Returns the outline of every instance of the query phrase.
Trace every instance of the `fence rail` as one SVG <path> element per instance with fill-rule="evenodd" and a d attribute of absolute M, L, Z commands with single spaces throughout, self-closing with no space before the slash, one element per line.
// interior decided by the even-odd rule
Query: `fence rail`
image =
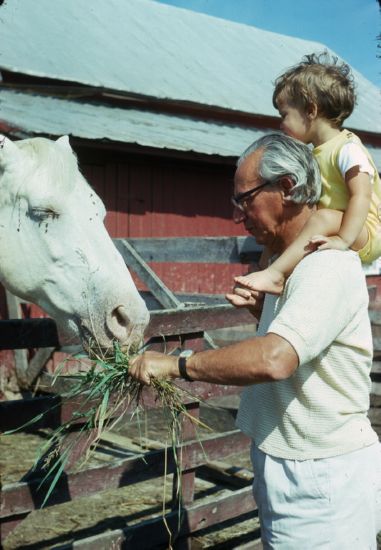
<path fill-rule="evenodd" d="M 87 468 L 81 472 L 66 471 L 49 498 L 47 506 L 94 494 L 105 489 L 118 488 L 162 475 L 165 463 L 168 474 L 175 472 L 175 456 L 181 456 L 183 502 L 180 524 L 174 501 L 174 510 L 167 515 L 167 521 L 176 537 L 186 537 L 202 528 L 218 524 L 225 519 L 241 516 L 256 509 L 251 493 L 251 477 L 245 478 L 230 475 L 235 481 L 233 494 L 218 497 L 212 502 L 194 502 L 196 472 L 201 469 L 216 473 L 217 478 L 222 475 L 217 463 L 235 451 L 248 451 L 248 439 L 237 430 L 203 436 L 202 443 L 195 437 L 193 425 L 184 425 L 184 443 L 172 451 L 165 452 L 160 442 L 150 442 L 148 448 L 130 457 L 117 460 L 103 466 Z M 199 349 L 216 345 L 207 332 L 221 328 L 253 324 L 253 317 L 246 311 L 236 309 L 225 303 L 197 303 L 194 296 L 191 304 L 182 302 L 181 298 L 171 292 L 155 274 L 147 263 L 151 261 L 232 263 L 257 260 L 260 250 L 253 240 L 244 238 L 198 239 L 167 239 L 161 244 L 155 239 L 114 240 L 127 264 L 145 283 L 160 309 L 150 310 L 150 322 L 145 335 L 147 341 L 179 340 Z M 24 384 L 31 384 L 24 348 L 60 349 L 56 326 L 52 319 L 21 319 L 19 300 L 8 294 L 9 311 L 20 318 L 0 321 L 0 349 L 14 349 Z M 57 427 L 70 418 L 76 403 L 66 401 L 50 387 L 52 376 L 40 370 L 38 374 L 41 388 L 52 393 L 33 398 L 0 403 L 0 427 L 2 431 L 14 429 L 55 405 L 53 409 L 32 426 L 24 429 L 30 431 Z M 41 480 L 41 472 L 28 473 L 22 481 L 3 485 L 1 489 L 1 503 L 0 520 L 2 540 L 29 514 L 40 506 L 44 492 L 36 490 Z M 101 533 L 75 541 L 70 547 L 87 548 L 147 548 L 149 540 L 166 544 L 168 540 L 168 532 L 163 527 L 163 518 L 159 515 L 127 529 Z M 203 400 L 237 394 L 239 387 L 180 382 Z M 186 405 L 192 415 L 199 416 L 199 403 L 189 398 Z M 157 404 L 148 389 L 143 400 L 147 409 Z M 176 474 L 173 483 L 177 483 Z"/>
<path fill-rule="evenodd" d="M 89 467 L 79 472 L 67 470 L 50 496 L 47 506 L 57 504 L 92 495 L 106 489 L 122 487 L 162 475 L 165 463 L 168 474 L 175 472 L 175 458 L 181 454 L 183 498 L 180 519 L 173 499 L 173 510 L 165 518 L 175 536 L 181 539 L 185 548 L 189 536 L 228 519 L 239 519 L 256 509 L 252 496 L 250 475 L 227 475 L 221 462 L 234 451 L 248 451 L 249 440 L 237 430 L 203 436 L 201 444 L 188 423 L 183 444 L 165 454 L 161 441 L 149 442 L 132 456 L 118 459 L 105 465 Z M 192 346 L 210 347 L 215 345 L 212 334 L 215 329 L 253 324 L 253 318 L 248 312 L 220 303 L 197 303 L 197 297 L 192 297 L 193 304 L 186 303 L 163 284 L 148 265 L 150 261 L 169 262 L 206 262 L 229 263 L 258 261 L 260 249 L 251 238 L 188 239 L 116 239 L 115 243 L 129 266 L 143 280 L 159 307 L 150 312 L 151 319 L 145 337 L 155 343 L 164 339 L 186 341 Z M 0 431 L 13 430 L 55 405 L 54 409 L 25 431 L 55 428 L 70 418 L 76 405 L 63 399 L 58 393 L 65 389 L 61 384 L 56 395 L 50 386 L 52 376 L 41 370 L 51 350 L 60 349 L 56 326 L 52 319 L 22 319 L 18 300 L 8 294 L 9 311 L 17 318 L 0 321 L 0 349 L 14 349 L 21 378 L 29 385 L 37 375 L 46 394 L 22 400 L 0 402 Z M 123 529 L 105 530 L 80 536 L 69 544 L 61 544 L 60 548 L 96 549 L 143 548 L 168 543 L 168 534 L 160 514 Z M 33 511 L 39 508 L 44 495 L 37 488 L 40 482 L 41 471 L 30 473 L 16 483 L 5 483 L 1 488 L 0 524 L 2 541 Z M 206 470 L 213 479 L 227 478 L 230 490 L 210 501 L 194 500 L 196 475 Z M 238 387 L 183 382 L 179 383 L 203 400 L 238 394 Z M 381 381 L 380 356 L 376 353 L 372 376 L 373 384 L 371 397 L 373 422 L 381 427 Z M 373 325 L 375 349 L 381 351 L 381 317 L 377 310 L 370 312 Z M 46 348 L 46 354 L 41 353 L 39 363 L 29 366 L 24 348 Z M 192 415 L 199 415 L 199 403 L 189 398 L 187 405 Z M 147 408 L 156 408 L 157 404 L 148 389 L 144 401 Z"/>

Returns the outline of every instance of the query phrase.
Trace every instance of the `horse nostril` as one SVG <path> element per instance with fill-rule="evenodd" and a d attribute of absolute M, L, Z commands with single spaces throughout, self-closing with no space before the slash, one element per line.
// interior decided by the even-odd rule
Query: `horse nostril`
<path fill-rule="evenodd" d="M 122 305 L 121 305 L 114 308 L 108 316 L 107 326 L 113 338 L 117 340 L 122 344 L 126 344 L 131 345 L 140 344 L 143 336 L 144 330 L 148 322 L 149 318 L 148 310 L 144 311 L 144 315 L 137 314 L 134 308 L 128 308 Z"/>
<path fill-rule="evenodd" d="M 130 322 L 129 316 L 127 314 L 127 309 L 123 306 L 118 306 L 112 311 L 111 316 L 114 321 L 118 325 L 121 327 L 127 328 Z"/>

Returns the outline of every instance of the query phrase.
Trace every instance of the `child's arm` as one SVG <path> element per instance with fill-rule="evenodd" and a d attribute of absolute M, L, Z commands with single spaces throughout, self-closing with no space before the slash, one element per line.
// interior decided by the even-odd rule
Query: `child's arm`
<path fill-rule="evenodd" d="M 360 164 L 348 169 L 345 173 L 345 181 L 349 194 L 348 205 L 344 213 L 331 209 L 321 209 L 312 215 L 297 238 L 282 254 L 278 259 L 262 271 L 242 277 L 236 277 L 236 282 L 249 289 L 277 294 L 281 293 L 286 279 L 304 256 L 314 250 L 334 249 L 343 250 L 350 248 L 357 250 L 361 249 L 367 242 L 368 234 L 364 224 L 368 215 L 372 191 L 369 173 L 360 170 Z"/>
<path fill-rule="evenodd" d="M 368 237 L 367 232 L 364 226 L 369 210 L 372 192 L 372 188 L 370 180 L 369 174 L 364 172 L 360 172 L 359 166 L 354 166 L 345 173 L 345 181 L 349 194 L 348 206 L 343 214 L 342 222 L 337 235 L 327 236 L 321 235 L 317 235 L 311 238 L 310 242 L 314 245 L 318 245 L 318 250 L 331 249 L 336 249 L 345 250 L 349 248 L 360 249 L 365 245 Z"/>
<path fill-rule="evenodd" d="M 236 282 L 248 289 L 277 294 L 281 294 L 286 279 L 304 256 L 314 250 L 334 249 L 345 250 L 349 248 L 360 249 L 365 245 L 368 237 L 367 231 L 364 225 L 369 209 L 372 188 L 368 174 L 359 171 L 359 165 L 346 171 L 345 178 L 350 197 L 348 207 L 344 213 L 331 209 L 321 209 L 316 211 L 307 222 L 298 236 L 288 248 L 270 265 L 262 271 L 245 276 L 235 278 Z"/>

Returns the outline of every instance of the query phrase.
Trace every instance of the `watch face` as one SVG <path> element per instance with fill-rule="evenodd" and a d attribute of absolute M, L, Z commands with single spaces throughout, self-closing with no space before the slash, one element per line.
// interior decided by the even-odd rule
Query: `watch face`
<path fill-rule="evenodd" d="M 180 356 L 181 357 L 185 357 L 185 358 L 189 357 L 194 354 L 193 350 L 188 349 L 181 351 Z"/>

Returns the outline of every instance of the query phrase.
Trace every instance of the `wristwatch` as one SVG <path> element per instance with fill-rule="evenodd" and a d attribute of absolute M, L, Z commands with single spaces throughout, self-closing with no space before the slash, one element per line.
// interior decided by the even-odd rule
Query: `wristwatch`
<path fill-rule="evenodd" d="M 178 366 L 181 379 L 182 378 L 190 382 L 194 381 L 193 380 L 188 374 L 186 368 L 186 364 L 187 358 L 191 357 L 194 353 L 194 351 L 189 349 L 186 349 L 180 352 L 178 359 Z"/>

